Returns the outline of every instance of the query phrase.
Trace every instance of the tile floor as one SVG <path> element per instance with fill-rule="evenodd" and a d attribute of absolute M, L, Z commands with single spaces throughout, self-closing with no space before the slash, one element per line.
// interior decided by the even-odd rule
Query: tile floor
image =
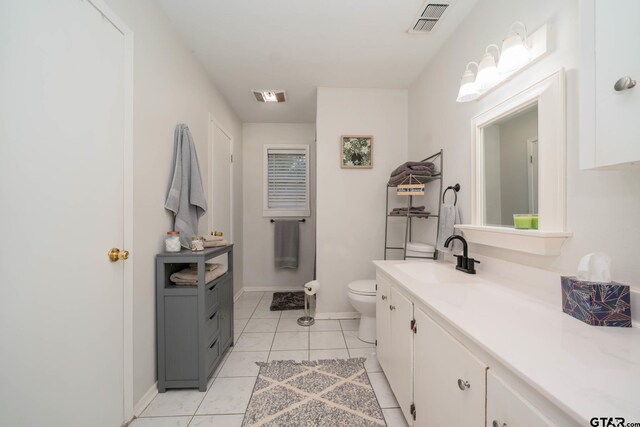
<path fill-rule="evenodd" d="M 130 426 L 137 427 L 240 427 L 258 372 L 255 362 L 277 360 L 311 360 L 333 358 L 366 357 L 365 367 L 389 427 L 406 427 L 405 422 L 394 396 L 375 356 L 375 346 L 361 341 L 357 337 L 358 320 L 318 320 L 309 328 L 299 326 L 296 321 L 302 315 L 302 311 L 271 312 L 269 309 L 273 292 L 248 292 L 243 294 L 235 304 L 234 313 L 235 346 L 230 349 L 210 380 L 207 393 L 194 390 L 171 390 L 157 396 Z"/>

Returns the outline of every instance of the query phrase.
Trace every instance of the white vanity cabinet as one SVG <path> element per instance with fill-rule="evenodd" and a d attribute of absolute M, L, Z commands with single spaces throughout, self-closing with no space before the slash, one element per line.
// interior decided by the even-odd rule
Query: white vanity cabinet
<path fill-rule="evenodd" d="M 413 380 L 413 332 L 412 328 L 413 314 L 413 304 L 407 296 L 391 285 L 390 281 L 384 276 L 377 276 L 376 324 L 377 332 L 377 358 L 384 371 L 401 409 L 406 419 L 410 421 L 412 416 Z"/>
<path fill-rule="evenodd" d="M 526 400 L 511 389 L 508 385 L 495 375 L 489 371 L 487 375 L 487 408 L 486 427 L 542 427 L 554 425 Z"/>
<path fill-rule="evenodd" d="M 431 312 L 426 302 L 414 296 L 401 282 L 379 270 L 377 274 L 377 351 L 378 359 L 408 424 L 415 427 L 461 426 L 468 427 L 517 427 L 572 426 L 576 424 L 536 393 L 530 396 L 531 391 L 520 393 L 514 391 L 511 382 L 500 379 L 495 372 L 504 372 L 505 367 L 459 335 L 453 326 L 442 320 L 439 314 Z M 545 411 L 537 409 L 528 400 L 541 404 Z"/>
<path fill-rule="evenodd" d="M 414 396 L 416 411 L 416 420 L 413 426 L 484 426 L 485 417 L 486 377 L 487 366 L 462 345 L 421 310 L 416 308 L 415 312 L 416 328 L 414 354 L 415 361 L 414 370 L 415 375 Z"/>
<path fill-rule="evenodd" d="M 585 169 L 614 166 L 634 162 L 640 162 L 640 122 L 637 118 L 640 114 L 640 84 L 634 85 L 633 81 L 640 83 L 640 27 L 636 24 L 640 13 L 640 3 L 636 0 L 617 0 L 613 2 L 605 0 L 581 0 L 581 59 L 580 82 L 581 86 L 580 119 L 581 168 Z"/>

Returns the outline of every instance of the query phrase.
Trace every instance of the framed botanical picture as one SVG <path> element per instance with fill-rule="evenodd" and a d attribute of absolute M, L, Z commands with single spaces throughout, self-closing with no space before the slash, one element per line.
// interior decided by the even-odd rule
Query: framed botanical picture
<path fill-rule="evenodd" d="M 373 162 L 373 136 L 351 135 L 344 135 L 340 137 L 341 153 L 341 168 L 372 168 Z"/>

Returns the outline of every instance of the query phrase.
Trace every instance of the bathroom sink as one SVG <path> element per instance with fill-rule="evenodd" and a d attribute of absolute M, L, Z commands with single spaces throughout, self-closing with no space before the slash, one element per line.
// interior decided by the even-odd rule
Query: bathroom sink
<path fill-rule="evenodd" d="M 395 265 L 398 270 L 414 279 L 425 282 L 434 283 L 471 283 L 477 281 L 476 277 L 456 271 L 454 265 L 442 265 L 428 264 L 421 262 L 409 262 Z"/>

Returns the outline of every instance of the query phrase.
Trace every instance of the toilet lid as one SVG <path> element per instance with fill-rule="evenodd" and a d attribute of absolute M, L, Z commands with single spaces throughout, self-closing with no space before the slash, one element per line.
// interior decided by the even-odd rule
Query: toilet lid
<path fill-rule="evenodd" d="M 376 295 L 376 280 L 358 280 L 348 284 L 349 291 L 355 294 L 364 295 Z"/>

